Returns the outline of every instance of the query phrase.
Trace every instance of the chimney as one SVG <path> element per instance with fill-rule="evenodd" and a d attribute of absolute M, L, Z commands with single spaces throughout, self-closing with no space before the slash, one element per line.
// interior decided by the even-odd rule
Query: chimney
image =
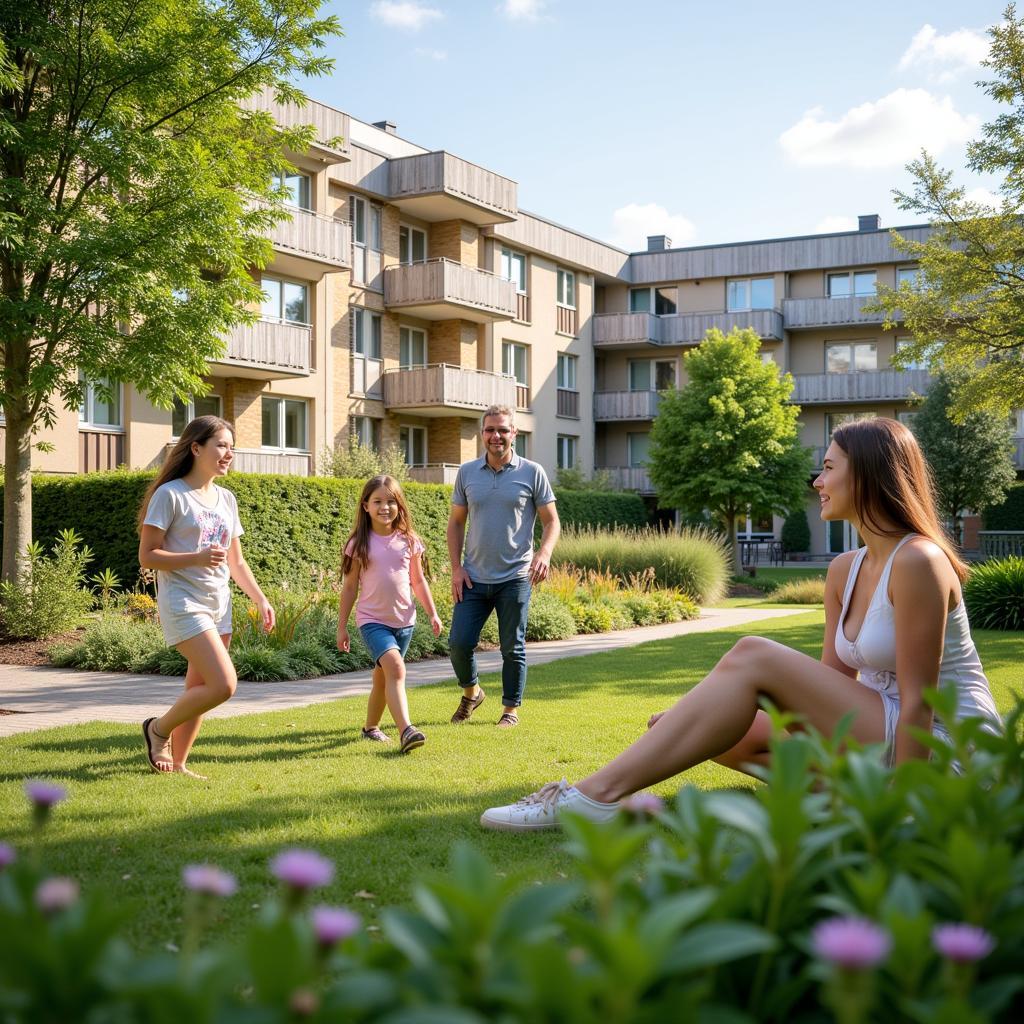
<path fill-rule="evenodd" d="M 372 126 L 382 130 L 392 135 L 397 135 L 397 126 L 395 123 L 385 120 L 374 122 L 373 121 Z"/>
<path fill-rule="evenodd" d="M 858 230 L 859 232 L 880 230 L 881 226 L 880 221 L 880 215 L 875 214 L 869 215 L 860 215 L 858 218 Z"/>
<path fill-rule="evenodd" d="M 647 252 L 663 251 L 671 249 L 671 240 L 665 235 L 653 235 L 647 237 Z"/>

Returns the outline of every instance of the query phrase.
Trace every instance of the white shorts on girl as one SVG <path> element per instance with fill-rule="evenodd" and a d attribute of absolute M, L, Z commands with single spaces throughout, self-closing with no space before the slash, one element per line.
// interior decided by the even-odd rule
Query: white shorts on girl
<path fill-rule="evenodd" d="M 165 597 L 165 591 L 158 590 L 157 600 L 159 619 L 167 646 L 175 646 L 205 631 L 212 630 L 221 635 L 231 634 L 232 630 L 232 609 L 230 591 L 226 595 L 225 600 L 212 610 L 187 599 L 179 592 L 172 590 L 169 596 Z"/>

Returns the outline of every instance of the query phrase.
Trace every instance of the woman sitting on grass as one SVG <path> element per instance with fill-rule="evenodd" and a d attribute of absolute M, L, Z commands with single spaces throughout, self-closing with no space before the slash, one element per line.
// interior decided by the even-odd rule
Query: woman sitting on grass
<path fill-rule="evenodd" d="M 832 734 L 844 716 L 853 715 L 851 733 L 860 743 L 884 743 L 887 764 L 928 756 L 928 749 L 911 734 L 914 727 L 948 740 L 948 733 L 924 699 L 925 691 L 940 684 L 957 692 L 956 718 L 983 717 L 997 730 L 1001 724 L 970 633 L 960 587 L 968 571 L 939 526 L 930 474 L 913 434 L 897 421 L 879 418 L 848 423 L 836 430 L 815 483 L 823 521 L 850 520 L 865 546 L 837 557 L 828 569 L 825 592 L 826 623 L 821 661 L 763 637 L 742 637 L 697 686 L 666 712 L 650 717 L 649 731 L 607 765 L 575 786 L 552 782 L 513 805 L 488 809 L 480 819 L 484 827 L 515 832 L 556 827 L 561 809 L 601 822 L 615 816 L 618 800 L 709 759 L 735 769 L 768 764 L 771 724 L 758 702 L 765 697 L 780 710 L 797 713 L 823 734 Z"/>

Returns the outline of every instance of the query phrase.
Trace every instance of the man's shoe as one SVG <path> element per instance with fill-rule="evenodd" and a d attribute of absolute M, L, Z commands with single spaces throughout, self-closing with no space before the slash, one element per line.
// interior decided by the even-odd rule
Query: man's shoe
<path fill-rule="evenodd" d="M 501 716 L 496 725 L 499 728 L 513 728 L 519 725 L 519 719 L 517 714 L 513 712 L 505 711 Z"/>
<path fill-rule="evenodd" d="M 604 823 L 615 817 L 619 810 L 618 803 L 609 804 L 593 801 L 563 779 L 559 782 L 552 782 L 512 805 L 490 808 L 481 815 L 480 823 L 483 827 L 494 830 L 525 832 L 555 828 L 559 826 L 559 815 L 563 812 L 575 813 L 596 823 Z"/>
<path fill-rule="evenodd" d="M 401 734 L 401 753 L 405 754 L 424 745 L 426 741 L 425 735 L 413 725 L 409 725 Z"/>
<path fill-rule="evenodd" d="M 458 708 L 451 718 L 451 724 L 461 724 L 468 720 L 476 709 L 482 704 L 485 699 L 485 695 L 484 690 L 480 689 L 477 697 L 473 698 L 462 696 Z"/>

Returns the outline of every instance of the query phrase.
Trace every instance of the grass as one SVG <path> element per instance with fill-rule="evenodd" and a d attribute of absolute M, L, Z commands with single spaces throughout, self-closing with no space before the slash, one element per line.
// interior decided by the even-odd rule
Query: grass
<path fill-rule="evenodd" d="M 414 720 L 428 733 L 428 746 L 407 757 L 357 739 L 366 705 L 358 698 L 290 710 L 207 722 L 192 763 L 213 777 L 206 783 L 145 773 L 138 727 L 96 723 L 0 739 L 0 837 L 22 849 L 31 843 L 21 782 L 27 777 L 47 776 L 68 785 L 71 799 L 56 809 L 54 823 L 43 833 L 41 855 L 51 872 L 71 875 L 136 907 L 129 939 L 142 948 L 181 942 L 181 868 L 188 863 L 214 862 L 237 874 L 241 892 L 228 901 L 218 931 L 235 934 L 272 890 L 265 865 L 283 845 L 311 845 L 336 861 L 339 872 L 324 901 L 355 906 L 372 925 L 379 906 L 406 903 L 416 878 L 445 866 L 452 842 L 465 838 L 522 882 L 553 879 L 570 868 L 557 833 L 520 837 L 482 831 L 476 822 L 483 807 L 512 800 L 554 778 L 577 779 L 603 764 L 642 732 L 649 712 L 662 709 L 692 686 L 747 628 L 737 628 L 649 643 L 640 647 L 556 662 L 531 669 L 523 724 L 515 731 L 494 730 L 501 685 L 495 676 L 483 677 L 490 698 L 473 721 L 459 728 L 447 724 L 459 695 L 453 684 L 419 687 L 409 694 Z M 1009 706 L 1014 688 L 1021 689 L 1019 665 L 1022 634 L 980 632 L 976 636 L 1001 710 Z M 820 649 L 823 613 L 814 610 L 752 628 L 816 656 Z M 681 778 L 704 787 L 747 785 L 750 780 L 717 766 L 705 764 Z M 665 796 L 679 788 L 679 778 L 655 788 Z"/>

